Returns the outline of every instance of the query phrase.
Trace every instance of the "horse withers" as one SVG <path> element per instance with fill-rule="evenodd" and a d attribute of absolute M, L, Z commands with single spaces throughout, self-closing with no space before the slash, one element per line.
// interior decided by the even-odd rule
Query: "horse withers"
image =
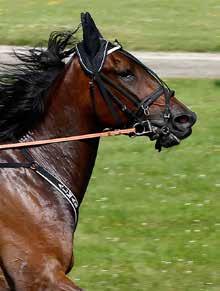
<path fill-rule="evenodd" d="M 27 54 L 18 54 L 19 63 L 4 69 L 0 77 L 0 139 L 2 143 L 18 141 L 32 141 L 44 138 L 92 133 L 109 128 L 123 128 L 134 127 L 136 136 L 146 136 L 155 141 L 157 150 L 175 145 L 191 134 L 191 129 L 196 120 L 196 115 L 177 99 L 174 92 L 151 70 L 123 49 L 119 43 L 110 43 L 102 37 L 89 13 L 81 15 L 83 34 L 83 40 L 78 43 L 74 36 L 76 32 L 52 33 L 46 50 L 33 49 Z M 77 224 L 79 208 L 88 184 L 95 161 L 99 142 L 98 138 L 92 140 L 78 141 L 71 143 L 63 143 L 22 149 L 6 150 L 0 152 L 0 169 L 1 173 L 0 200 L 0 290 L 32 291 L 49 290 L 81 290 L 66 275 L 73 265 L 73 256 L 72 252 L 74 232 Z M 69 62 L 64 61 L 70 56 Z"/>

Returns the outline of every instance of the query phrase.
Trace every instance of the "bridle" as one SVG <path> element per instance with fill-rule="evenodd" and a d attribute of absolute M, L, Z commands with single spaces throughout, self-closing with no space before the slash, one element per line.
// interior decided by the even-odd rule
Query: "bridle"
<path fill-rule="evenodd" d="M 125 88 L 121 86 L 112 80 L 101 71 L 104 64 L 105 57 L 103 57 L 101 64 L 98 69 L 94 69 L 92 64 L 89 65 L 84 62 L 83 57 L 79 48 L 77 48 L 77 53 L 81 66 L 84 71 L 90 78 L 90 94 L 93 100 L 93 104 L 95 101 L 95 92 L 94 88 L 96 84 L 105 102 L 116 122 L 116 127 L 120 128 L 122 123 L 119 114 L 115 109 L 115 104 L 119 110 L 125 114 L 128 120 L 126 127 L 135 127 L 135 133 L 131 136 L 154 136 L 155 140 L 170 134 L 168 123 L 171 117 L 170 102 L 171 97 L 174 95 L 174 91 L 169 89 L 166 83 L 161 80 L 155 73 L 131 54 L 123 50 L 122 46 L 117 42 L 115 47 L 112 48 L 105 52 L 106 56 L 116 51 L 117 51 L 139 65 L 155 79 L 159 86 L 152 93 L 141 100 L 132 93 L 128 92 Z M 150 107 L 161 95 L 165 95 L 165 108 L 163 113 L 164 125 L 161 129 L 153 125 L 150 111 Z M 130 110 L 121 100 L 117 95 L 112 93 L 111 88 L 125 97 L 135 108 L 135 110 Z M 106 47 L 108 47 L 108 43 L 106 40 Z"/>

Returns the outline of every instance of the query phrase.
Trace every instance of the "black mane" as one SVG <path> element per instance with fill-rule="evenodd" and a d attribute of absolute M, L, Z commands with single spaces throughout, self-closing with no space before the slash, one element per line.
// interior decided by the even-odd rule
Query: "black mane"
<path fill-rule="evenodd" d="M 20 137 L 33 127 L 36 123 L 44 114 L 46 107 L 48 91 L 56 78 L 63 71 L 65 64 L 64 59 L 74 52 L 77 41 L 74 35 L 78 29 L 74 31 L 56 32 L 51 33 L 48 41 L 48 45 L 47 49 L 42 49 L 36 48 L 32 49 L 27 53 L 13 53 L 17 60 L 17 64 L 7 65 L 1 65 L 2 71 L 0 74 L 0 141 L 8 140 Z"/>

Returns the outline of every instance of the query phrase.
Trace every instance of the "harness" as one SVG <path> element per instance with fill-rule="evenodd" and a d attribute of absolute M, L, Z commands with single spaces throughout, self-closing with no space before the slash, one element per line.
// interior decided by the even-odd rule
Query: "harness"
<path fill-rule="evenodd" d="M 8 169 L 12 168 L 16 169 L 21 168 L 29 169 L 33 171 L 40 176 L 51 185 L 67 200 L 71 207 L 73 211 L 75 230 L 78 222 L 78 218 L 79 204 L 75 194 L 59 179 L 53 175 L 47 170 L 43 167 L 38 164 L 37 161 L 34 160 L 32 156 L 29 152 L 27 148 L 23 148 L 22 147 L 21 152 L 27 161 L 28 162 L 22 163 L 12 162 L 4 163 L 0 163 L 0 168 L 8 168 Z"/>
<path fill-rule="evenodd" d="M 168 122 L 171 116 L 170 105 L 170 99 L 174 94 L 162 80 L 152 71 L 132 55 L 124 51 L 119 43 L 114 46 L 102 38 L 100 49 L 96 56 L 92 60 L 86 53 L 82 43 L 79 43 L 76 47 L 76 52 L 83 71 L 90 76 L 90 94 L 93 100 L 95 99 L 94 86 L 97 85 L 104 100 L 115 120 L 118 126 L 121 124 L 120 117 L 115 109 L 114 103 L 127 117 L 129 122 L 128 126 L 130 125 L 136 129 L 132 131 L 130 130 L 132 136 L 153 135 L 163 136 L 169 134 Z M 120 86 L 101 72 L 107 55 L 109 55 L 116 51 L 118 51 L 144 68 L 147 72 L 151 74 L 158 83 L 158 88 L 148 96 L 141 100 L 131 93 L 126 91 L 122 86 Z M 67 200 L 73 210 L 75 229 L 78 221 L 79 203 L 75 195 L 64 183 L 35 161 L 26 147 L 21 149 L 21 151 L 27 162 L 23 163 L 10 162 L 6 163 L 0 163 L 0 168 L 12 168 L 16 169 L 21 168 L 30 169 L 40 176 L 51 185 Z M 151 124 L 149 108 L 163 93 L 165 97 L 165 109 L 163 115 L 165 122 L 165 126 L 159 130 Z M 136 109 L 135 111 L 130 110 L 117 96 L 113 94 L 109 88 L 112 88 L 124 96 L 133 104 Z"/>

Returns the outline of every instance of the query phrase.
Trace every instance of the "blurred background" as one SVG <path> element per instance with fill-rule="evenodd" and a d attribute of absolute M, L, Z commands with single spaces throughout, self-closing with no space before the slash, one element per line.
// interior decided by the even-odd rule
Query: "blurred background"
<path fill-rule="evenodd" d="M 124 137 L 118 137 L 102 140 L 95 169 L 81 209 L 80 220 L 76 233 L 75 252 L 75 267 L 69 275 L 79 285 L 87 290 L 100 290 L 193 291 L 201 290 L 212 291 L 220 290 L 220 250 L 219 246 L 220 234 L 220 136 L 219 132 L 220 118 L 219 110 L 220 86 L 219 76 L 220 44 L 220 0 L 146 0 L 94 1 L 76 0 L 17 0 L 0 0 L 0 45 L 46 45 L 50 31 L 76 28 L 80 21 L 80 12 L 90 11 L 104 36 L 110 40 L 118 39 L 126 49 L 141 55 L 147 64 L 159 70 L 163 65 L 162 75 L 171 88 L 175 89 L 178 98 L 191 107 L 198 115 L 198 121 L 190 138 L 182 142 L 180 146 L 157 153 L 154 149 L 154 144 L 145 138 L 131 139 Z M 165 64 L 158 58 L 161 54 L 166 58 L 168 51 L 170 58 Z M 203 74 L 199 66 L 206 61 L 204 71 L 209 74 Z M 172 62 L 178 70 L 178 74 L 168 66 Z M 191 73 L 181 69 L 185 63 L 185 68 L 191 67 Z M 147 52 L 153 52 L 153 58 L 148 56 Z M 216 72 L 212 75 L 214 65 Z M 196 59 L 196 65 L 192 62 Z"/>
<path fill-rule="evenodd" d="M 160 0 L 162 1 L 150 0 L 145 1 L 137 0 L 122 1 L 80 0 L 37 0 L 39 1 L 28 0 L 8 1 L 0 0 L 0 13 L 1 19 L 0 34 L 2 44 L 35 44 L 47 38 L 51 30 L 62 29 L 71 29 L 77 26 L 80 20 L 79 15 L 81 11 L 88 11 L 93 15 L 104 34 L 110 39 L 118 38 L 128 49 L 136 50 L 167 51 L 216 51 L 220 50 L 219 18 L 220 8 L 219 0 L 187 0 L 183 1 L 177 0 Z"/>

